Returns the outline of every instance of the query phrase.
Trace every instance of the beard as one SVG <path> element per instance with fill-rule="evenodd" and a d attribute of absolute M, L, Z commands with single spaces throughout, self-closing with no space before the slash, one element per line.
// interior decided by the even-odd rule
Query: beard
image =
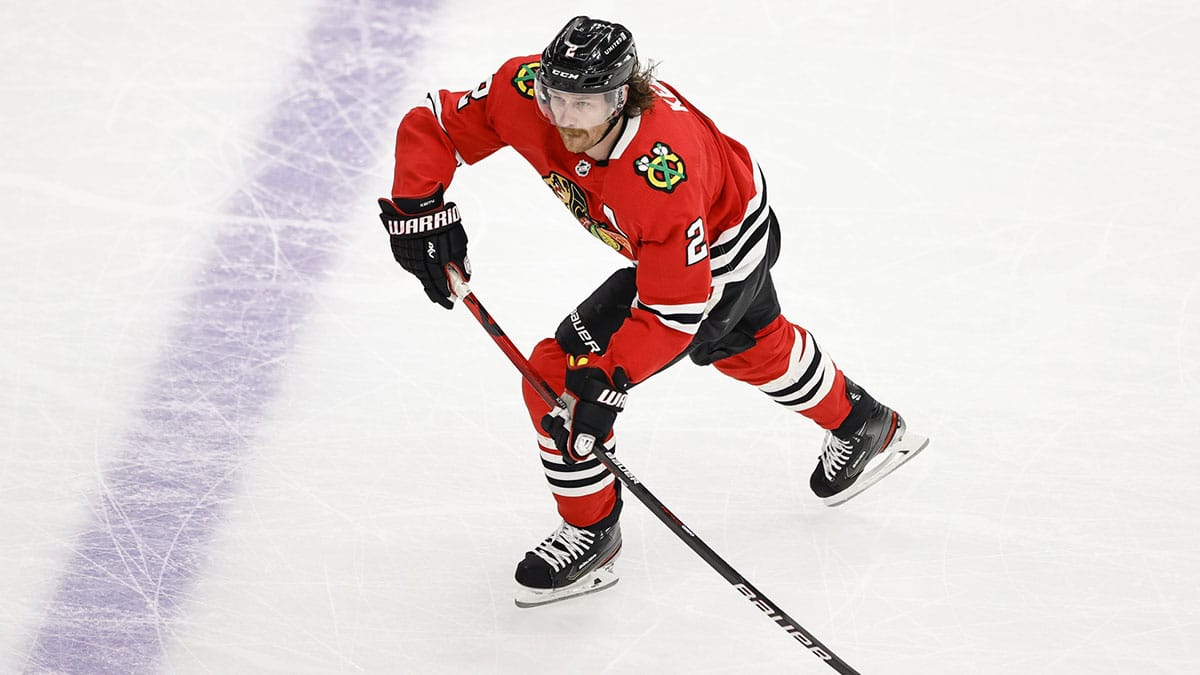
<path fill-rule="evenodd" d="M 607 123 L 586 129 L 556 127 L 562 141 L 567 150 L 574 153 L 582 153 L 596 145 L 604 135 Z"/>

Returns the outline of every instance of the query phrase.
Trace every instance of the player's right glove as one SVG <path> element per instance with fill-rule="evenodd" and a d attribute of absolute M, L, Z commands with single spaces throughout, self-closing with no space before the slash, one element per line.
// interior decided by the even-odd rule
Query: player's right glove
<path fill-rule="evenodd" d="M 618 413 L 624 409 L 629 382 L 624 370 L 618 367 L 612 379 L 601 368 L 587 367 L 589 358 L 569 356 L 563 400 L 567 405 L 567 410 L 557 408 L 541 419 L 541 426 L 554 441 L 566 464 L 585 461 L 593 452 L 596 445 L 602 444 L 610 434 Z"/>
<path fill-rule="evenodd" d="M 453 308 L 453 301 L 445 270 L 447 265 L 455 265 L 464 281 L 469 281 L 471 272 L 467 252 L 468 239 L 461 222 L 457 206 L 452 202 L 443 204 L 441 189 L 433 195 L 422 199 L 379 199 L 380 217 L 389 234 L 393 256 L 402 267 L 420 280 L 430 300 L 448 309 Z"/>

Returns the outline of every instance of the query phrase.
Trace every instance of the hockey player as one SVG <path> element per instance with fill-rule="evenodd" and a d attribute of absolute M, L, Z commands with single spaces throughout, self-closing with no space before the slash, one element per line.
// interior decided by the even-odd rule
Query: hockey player
<path fill-rule="evenodd" d="M 770 206 L 765 178 L 745 147 L 727 135 L 669 84 L 657 80 L 639 63 L 632 34 L 621 24 L 581 16 L 571 19 L 541 54 L 512 58 L 472 91 L 439 91 L 405 116 L 398 128 L 391 199 L 379 199 L 394 258 L 421 281 L 430 300 L 451 309 L 454 299 L 446 274 L 447 266 L 469 280 L 466 236 L 457 206 L 443 198 L 458 165 L 475 163 L 508 145 L 522 155 L 585 230 L 632 263 L 613 273 L 531 352 L 530 362 L 567 402 L 568 410 L 550 410 L 527 383 L 523 394 L 536 432 L 541 462 L 562 519 L 561 525 L 517 564 L 518 606 L 533 606 L 607 587 L 617 580 L 613 564 L 621 549 L 619 484 L 593 454 L 597 446 L 614 451 L 613 425 L 631 387 L 684 357 L 758 388 L 772 400 L 828 430 L 809 487 L 830 506 L 845 501 L 896 468 L 922 448 L 926 440 L 909 434 L 901 417 L 846 377 L 808 331 L 782 316 L 770 272 L 779 252 L 780 226 Z"/>

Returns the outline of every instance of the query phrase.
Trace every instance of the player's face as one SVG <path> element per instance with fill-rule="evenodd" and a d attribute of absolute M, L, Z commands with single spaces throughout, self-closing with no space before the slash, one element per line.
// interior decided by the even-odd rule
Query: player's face
<path fill-rule="evenodd" d="M 544 118 L 556 127 L 567 149 L 572 152 L 583 152 L 597 144 L 604 135 L 610 121 L 619 114 L 625 100 L 627 84 L 607 92 L 582 94 L 562 91 L 547 87 L 535 80 L 535 92 L 539 110 Z"/>

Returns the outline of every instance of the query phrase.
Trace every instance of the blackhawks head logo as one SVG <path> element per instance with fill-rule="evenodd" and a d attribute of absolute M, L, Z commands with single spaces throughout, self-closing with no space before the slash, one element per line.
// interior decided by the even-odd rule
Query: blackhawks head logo
<path fill-rule="evenodd" d="M 530 98 L 534 98 L 534 82 L 537 72 L 540 67 L 540 62 L 536 61 L 521 65 L 511 82 L 515 89 L 525 97 Z"/>
<path fill-rule="evenodd" d="M 650 155 L 644 155 L 636 159 L 634 163 L 635 170 L 644 177 L 652 188 L 670 193 L 676 188 L 678 184 L 686 180 L 686 171 L 683 159 L 673 152 L 665 143 L 656 142 Z"/>
<path fill-rule="evenodd" d="M 586 194 L 581 187 L 566 177 L 556 172 L 550 172 L 543 180 L 575 217 L 591 234 L 616 251 L 628 255 L 632 247 L 627 237 L 617 229 L 591 217 L 589 211 Z"/>

